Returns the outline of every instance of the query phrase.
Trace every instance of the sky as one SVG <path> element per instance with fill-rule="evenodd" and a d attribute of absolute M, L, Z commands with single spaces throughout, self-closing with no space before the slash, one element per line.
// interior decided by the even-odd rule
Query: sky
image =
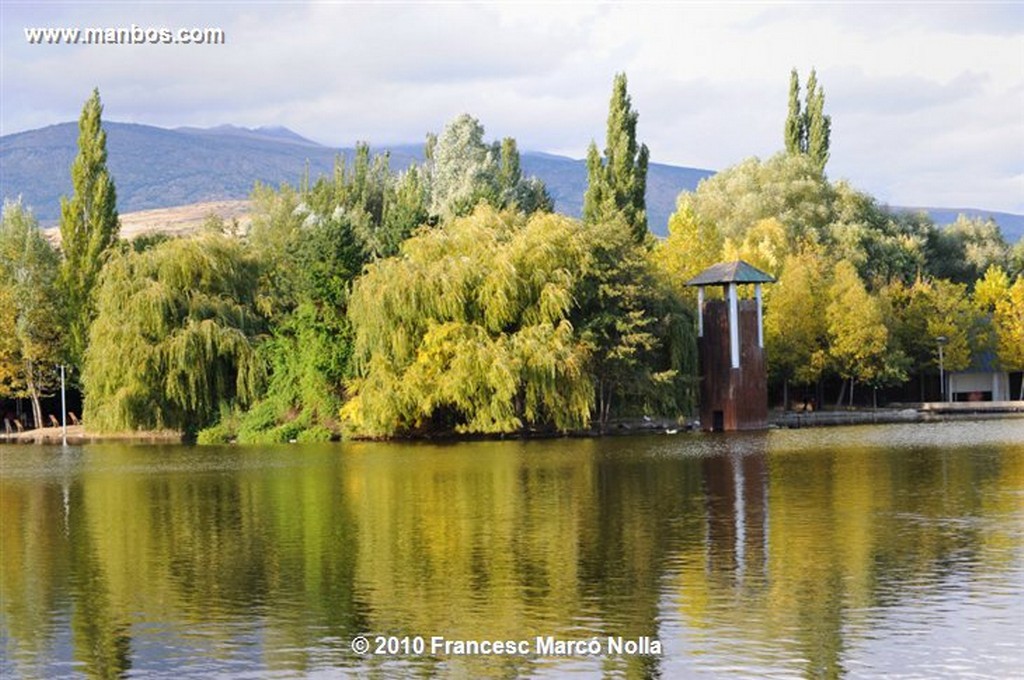
<path fill-rule="evenodd" d="M 782 149 L 790 73 L 796 67 L 804 84 L 813 67 L 825 93 L 825 109 L 832 119 L 831 159 L 826 172 L 891 205 L 974 208 L 1024 214 L 1024 2 L 725 3 L 457 2 L 22 2 L 0 0 L 0 131 L 3 135 L 76 119 L 93 86 L 100 89 L 106 120 L 163 126 L 285 126 L 310 139 L 332 146 L 418 142 L 461 113 L 470 113 L 485 126 L 488 139 L 516 137 L 519 148 L 583 158 L 592 139 L 602 147 L 612 78 L 626 72 L 633 107 L 639 112 L 638 138 L 650 148 L 652 162 L 720 170 L 751 156 L 766 158 Z M 25 28 L 221 28 L 226 40 L 221 45 L 32 45 L 25 38 Z"/>

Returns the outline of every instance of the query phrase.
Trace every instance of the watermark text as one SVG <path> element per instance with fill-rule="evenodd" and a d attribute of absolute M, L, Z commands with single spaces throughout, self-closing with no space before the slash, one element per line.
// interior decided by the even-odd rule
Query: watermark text
<path fill-rule="evenodd" d="M 160 44 L 169 45 L 221 45 L 226 43 L 226 33 L 221 27 L 182 27 L 178 28 L 156 27 L 145 27 L 132 24 L 126 27 L 24 27 L 24 33 L 27 43 L 35 45 L 148 45 Z"/>
<path fill-rule="evenodd" d="M 454 639 L 441 636 L 364 636 L 353 637 L 350 647 L 358 655 L 397 656 L 530 656 L 553 657 L 576 656 L 592 657 L 615 656 L 657 656 L 663 653 L 661 640 L 649 637 L 626 638 L 619 636 L 595 637 L 584 639 L 565 639 L 552 636 L 539 636 L 523 639 Z"/>

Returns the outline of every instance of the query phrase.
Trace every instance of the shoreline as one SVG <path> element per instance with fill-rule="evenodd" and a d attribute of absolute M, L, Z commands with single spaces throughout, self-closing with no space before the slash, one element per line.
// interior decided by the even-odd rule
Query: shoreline
<path fill-rule="evenodd" d="M 931 402 L 895 405 L 876 409 L 833 410 L 807 412 L 790 412 L 772 411 L 769 415 L 769 427 L 783 429 L 796 429 L 808 427 L 827 427 L 864 424 L 920 423 L 1015 418 L 1024 418 L 1024 400 L 1003 402 Z"/>
<path fill-rule="evenodd" d="M 774 410 L 769 413 L 767 430 L 875 424 L 919 423 L 1024 418 L 1024 401 L 1007 402 L 964 402 L 912 404 L 874 409 L 832 410 L 804 412 Z M 636 418 L 612 422 L 604 431 L 590 429 L 563 433 L 533 431 L 499 434 L 470 434 L 440 433 L 431 436 L 395 437 L 391 441 L 421 441 L 425 442 L 608 437 L 699 432 L 699 428 L 693 420 L 681 425 L 679 420 L 667 418 Z M 162 444 L 183 443 L 183 434 L 175 431 L 145 431 L 99 434 L 86 431 L 82 425 L 67 427 L 66 442 L 74 445 L 111 442 Z M 61 427 L 50 427 L 7 434 L 0 433 L 0 444 L 55 445 L 65 442 Z M 352 437 L 351 441 L 389 441 Z"/>
<path fill-rule="evenodd" d="M 86 431 L 83 425 L 66 427 L 66 440 L 68 444 L 77 444 L 113 442 L 156 443 L 180 443 L 182 439 L 182 433 L 174 431 L 146 431 L 99 434 Z M 0 433 L 0 443 L 17 444 L 60 444 L 64 442 L 63 428 L 58 426 L 15 432 L 8 434 Z"/>

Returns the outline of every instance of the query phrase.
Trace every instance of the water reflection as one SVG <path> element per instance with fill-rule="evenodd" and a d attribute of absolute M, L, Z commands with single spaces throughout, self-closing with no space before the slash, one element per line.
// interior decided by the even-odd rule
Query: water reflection
<path fill-rule="evenodd" d="M 93 677 L 266 673 L 301 675 L 322 670 L 390 675 L 516 676 L 576 672 L 634 677 L 773 673 L 819 677 L 928 670 L 929 677 L 968 670 L 1008 676 L 1024 664 L 1018 649 L 1024 573 L 1024 421 L 1001 421 L 962 445 L 943 431 L 906 427 L 747 435 L 416 445 L 355 444 L 255 449 L 108 445 L 68 449 L 0 448 L 0 612 L 1 676 L 49 677 L 73 672 Z M 350 652 L 351 636 L 363 633 L 472 639 L 650 637 L 664 644 L 662 656 L 537 657 L 533 655 L 365 657 Z"/>

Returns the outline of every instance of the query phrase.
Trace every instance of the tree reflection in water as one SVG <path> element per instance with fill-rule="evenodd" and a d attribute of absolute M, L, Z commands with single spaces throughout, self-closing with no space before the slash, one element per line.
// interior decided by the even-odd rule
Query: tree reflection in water
<path fill-rule="evenodd" d="M 878 666 L 877 640 L 888 635 L 903 606 L 938 607 L 922 635 L 943 633 L 934 623 L 952 602 L 968 583 L 973 601 L 952 613 L 978 619 L 992 641 L 983 663 L 1009 669 L 1022 662 L 1002 603 L 1021 598 L 1024 446 L 997 442 L 953 447 L 872 443 L 868 427 L 864 445 L 814 444 L 814 432 L 450 444 L 349 444 L 255 449 L 107 445 L 85 447 L 58 461 L 53 448 L 4 447 L 0 482 L 0 587 L 4 652 L 0 675 L 46 676 L 76 670 L 92 677 L 282 671 L 299 674 L 319 669 L 511 676 L 575 669 L 637 677 L 769 672 L 834 677 L 856 670 L 885 673 L 907 668 Z M 388 658 L 353 655 L 348 642 L 357 633 L 483 639 L 650 637 L 663 642 L 664 655 L 567 659 L 529 656 Z M 915 664 L 912 646 L 897 663 Z"/>

